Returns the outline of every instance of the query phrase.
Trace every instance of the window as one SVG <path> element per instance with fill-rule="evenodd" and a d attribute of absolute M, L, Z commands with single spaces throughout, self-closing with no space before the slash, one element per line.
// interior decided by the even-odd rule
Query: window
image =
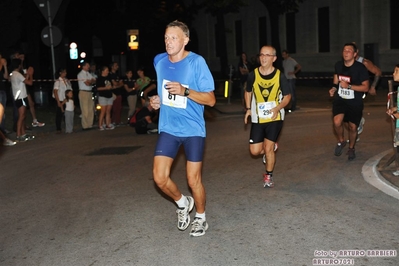
<path fill-rule="evenodd" d="M 259 48 L 265 45 L 267 45 L 267 21 L 265 16 L 263 17 L 259 17 L 258 21 L 259 29 Z"/>
<path fill-rule="evenodd" d="M 235 21 L 235 36 L 236 54 L 238 56 L 240 56 L 243 50 L 243 46 L 242 25 L 242 21 Z"/>
<path fill-rule="evenodd" d="M 295 22 L 295 13 L 287 13 L 286 16 L 286 46 L 287 50 L 291 53 L 296 53 L 296 41 Z"/>
<path fill-rule="evenodd" d="M 390 42 L 391 49 L 399 49 L 399 36 L 397 33 L 397 26 L 399 22 L 399 18 L 397 14 L 398 14 L 399 10 L 399 1 L 395 0 L 390 0 L 390 32 L 391 44 Z"/>
<path fill-rule="evenodd" d="M 329 14 L 329 7 L 318 8 L 318 40 L 319 52 L 329 52 L 330 50 L 330 35 Z"/>

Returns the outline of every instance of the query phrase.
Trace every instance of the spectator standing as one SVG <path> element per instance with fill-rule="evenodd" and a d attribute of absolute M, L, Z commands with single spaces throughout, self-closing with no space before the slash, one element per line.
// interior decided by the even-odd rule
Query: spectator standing
<path fill-rule="evenodd" d="M 155 150 L 153 174 L 156 185 L 169 197 L 174 200 L 178 207 L 177 212 L 178 219 L 177 226 L 179 230 L 186 230 L 190 223 L 190 213 L 195 204 L 196 210 L 195 217 L 191 227 L 190 236 L 203 236 L 208 228 L 205 212 L 206 195 L 201 172 L 206 133 L 204 115 L 204 105 L 214 106 L 216 101 L 214 93 L 214 81 L 211 73 L 203 57 L 184 49 L 189 41 L 189 30 L 186 24 L 179 21 L 175 21 L 168 24 L 166 28 L 164 38 L 166 53 L 158 54 L 154 59 L 154 64 L 157 75 L 158 88 L 158 94 L 150 98 L 151 104 L 155 110 L 160 108 L 159 135 Z M 186 167 L 187 180 L 193 196 L 184 196 L 169 175 L 174 160 L 181 145 L 184 147 L 187 160 Z"/>
<path fill-rule="evenodd" d="M 56 111 L 56 117 L 55 121 L 56 127 L 56 133 L 59 134 L 61 133 L 61 125 L 65 112 L 65 91 L 67 90 L 71 90 L 72 88 L 70 81 L 66 78 L 67 74 L 67 72 L 66 68 L 59 68 L 57 72 L 58 77 L 54 84 L 53 91 L 53 96 L 55 99 L 57 104 Z"/>
<path fill-rule="evenodd" d="M 244 52 L 242 52 L 240 58 L 238 65 L 238 70 L 240 81 L 240 94 L 242 101 L 243 108 L 245 109 L 245 105 L 244 92 L 246 90 L 248 74 L 252 71 L 252 66 L 250 62 L 248 61 L 247 54 Z"/>
<path fill-rule="evenodd" d="M 283 127 L 283 123 L 285 116 L 285 108 L 289 103 L 291 99 L 291 92 L 287 80 L 284 75 L 280 70 L 276 69 L 273 64 L 277 58 L 275 48 L 271 46 L 263 46 L 260 50 L 260 66 L 251 72 L 248 77 L 248 85 L 245 94 L 246 113 L 244 117 L 244 123 L 247 124 L 250 116 L 252 121 L 249 141 L 250 153 L 255 156 L 260 155 L 264 155 L 265 172 L 263 175 L 263 186 L 266 188 L 274 188 L 273 172 L 276 160 L 275 153 L 277 140 Z"/>
<path fill-rule="evenodd" d="M 67 89 L 65 92 L 65 97 L 64 101 L 65 107 L 65 133 L 73 133 L 74 121 L 74 108 L 75 108 L 73 96 L 73 90 L 71 89 Z"/>
<path fill-rule="evenodd" d="M 398 106 L 394 106 L 396 107 L 389 108 L 386 113 L 390 116 L 396 120 L 399 119 Z M 394 69 L 393 75 L 393 79 L 395 82 L 399 82 L 399 64 L 397 64 Z M 394 174 L 392 175 L 399 176 L 399 168 L 397 164 L 397 166 L 398 168 L 392 173 Z M 397 143 L 399 141 L 395 136 L 394 141 L 394 143 Z M 399 153 L 399 146 L 396 146 L 397 153 Z"/>
<path fill-rule="evenodd" d="M 10 79 L 13 94 L 14 104 L 18 111 L 18 118 L 16 130 L 18 142 L 23 142 L 34 139 L 34 135 L 29 135 L 25 133 L 26 127 L 25 123 L 26 115 L 26 110 L 29 106 L 28 95 L 25 84 L 33 85 L 32 75 L 33 77 L 33 68 L 28 68 L 25 76 L 21 75 L 22 65 L 22 61 L 19 59 L 13 59 L 11 62 L 11 69 L 13 69 Z"/>
<path fill-rule="evenodd" d="M 132 70 L 127 70 L 126 73 L 126 77 L 124 81 L 124 87 L 127 93 L 127 102 L 129 107 L 128 116 L 128 124 L 130 120 L 136 109 L 137 99 L 137 91 L 135 86 L 135 82 L 133 78 L 133 74 Z"/>
<path fill-rule="evenodd" d="M 21 66 L 20 73 L 25 76 L 27 75 L 28 70 L 31 76 L 30 77 L 32 80 L 32 84 L 26 83 L 27 96 L 29 104 L 29 109 L 33 120 L 32 121 L 32 126 L 35 127 L 42 127 L 46 124 L 45 123 L 39 122 L 36 116 L 36 114 L 35 103 L 33 99 L 34 95 L 33 79 L 34 69 L 32 66 L 26 67 L 25 64 L 25 54 L 22 52 L 17 52 L 12 55 L 12 58 L 16 58 L 21 60 Z"/>
<path fill-rule="evenodd" d="M 344 45 L 342 53 L 343 61 L 338 61 L 335 65 L 335 70 L 333 80 L 333 86 L 329 91 L 330 96 L 333 97 L 333 106 L 332 110 L 333 114 L 333 129 L 338 141 L 334 153 L 336 157 L 341 155 L 346 144 L 346 139 L 344 142 L 344 122 L 348 122 L 349 147 L 348 152 L 348 160 L 351 161 L 356 157 L 355 152 L 355 145 L 358 133 L 357 129 L 361 121 L 363 109 L 363 94 L 369 90 L 369 76 L 366 67 L 355 59 L 357 54 L 357 46 L 353 43 L 348 43 Z"/>
<path fill-rule="evenodd" d="M 122 90 L 124 89 L 124 85 L 123 81 L 120 77 L 118 72 L 119 68 L 119 64 L 117 62 L 113 62 L 110 67 L 109 75 L 109 79 L 110 79 L 113 87 L 112 91 L 114 99 L 112 109 L 112 122 L 116 127 L 124 123 L 121 122 L 122 104 Z"/>
<path fill-rule="evenodd" d="M 114 126 L 111 122 L 111 112 L 113 104 L 113 95 L 112 91 L 113 87 L 109 75 L 109 69 L 106 65 L 101 68 L 101 72 L 98 78 L 97 77 L 96 85 L 99 96 L 98 100 L 101 107 L 101 110 L 99 118 L 99 130 L 101 131 L 106 129 L 109 130 L 113 130 Z"/>
<path fill-rule="evenodd" d="M 145 106 L 144 105 L 146 101 L 145 90 L 150 89 L 152 89 L 151 90 L 156 88 L 155 83 L 153 86 L 151 79 L 145 75 L 145 71 L 144 67 L 140 67 L 137 71 L 137 73 L 139 77 L 136 81 L 136 85 L 135 85 L 138 92 L 137 91 L 138 96 L 141 100 L 141 106 Z"/>
<path fill-rule="evenodd" d="M 8 74 L 7 62 L 5 58 L 4 59 L 0 53 L 0 102 L 4 108 L 5 107 L 7 106 L 7 101 L 6 82 L 6 81 L 8 81 L 9 72 Z M 5 113 L 1 114 L 0 130 L 4 134 L 8 133 L 7 132 L 5 126 Z"/>
<path fill-rule="evenodd" d="M 93 127 L 94 117 L 94 105 L 92 89 L 93 84 L 95 84 L 96 80 L 94 76 L 89 72 L 90 68 L 90 64 L 87 62 L 83 62 L 81 65 L 81 70 L 77 76 L 78 80 L 79 92 L 79 100 L 81 112 L 81 123 L 83 130 L 91 129 Z"/>
<path fill-rule="evenodd" d="M 297 61 L 291 57 L 287 49 L 282 51 L 283 63 L 284 74 L 288 82 L 288 84 L 291 91 L 291 107 L 289 111 L 294 111 L 297 109 L 296 104 L 297 106 L 296 86 L 296 75 L 301 69 L 301 65 L 297 63 Z"/>

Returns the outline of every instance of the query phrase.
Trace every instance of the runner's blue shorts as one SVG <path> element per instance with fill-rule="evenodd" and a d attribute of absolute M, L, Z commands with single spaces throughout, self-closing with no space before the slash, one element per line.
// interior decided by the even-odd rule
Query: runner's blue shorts
<path fill-rule="evenodd" d="M 155 149 L 154 156 L 166 156 L 174 159 L 178 152 L 181 145 L 183 145 L 186 157 L 187 160 L 191 162 L 202 162 L 205 144 L 205 138 L 197 136 L 189 137 L 177 137 L 162 131 L 159 135 L 157 143 Z"/>

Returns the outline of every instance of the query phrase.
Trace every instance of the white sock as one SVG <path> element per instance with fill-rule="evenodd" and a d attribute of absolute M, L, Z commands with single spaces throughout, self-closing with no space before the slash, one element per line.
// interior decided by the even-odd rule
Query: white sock
<path fill-rule="evenodd" d="M 199 218 L 203 220 L 206 220 L 205 212 L 201 214 L 197 212 L 195 216 L 195 217 Z"/>
<path fill-rule="evenodd" d="M 184 208 L 188 206 L 188 202 L 187 197 L 182 194 L 182 197 L 177 201 L 175 201 L 179 208 Z"/>
<path fill-rule="evenodd" d="M 39 121 L 37 119 L 33 119 L 33 123 L 37 123 Z"/>

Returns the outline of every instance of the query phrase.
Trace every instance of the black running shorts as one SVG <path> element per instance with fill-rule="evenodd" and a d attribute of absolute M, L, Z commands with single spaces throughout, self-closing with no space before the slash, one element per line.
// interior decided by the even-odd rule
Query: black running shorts
<path fill-rule="evenodd" d="M 283 121 L 279 120 L 279 121 L 270 122 L 266 123 L 252 123 L 249 143 L 252 144 L 260 143 L 264 141 L 264 139 L 267 139 L 276 143 L 283 126 Z"/>
<path fill-rule="evenodd" d="M 344 122 L 350 122 L 356 125 L 357 126 L 359 126 L 361 119 L 363 115 L 362 113 L 363 111 L 363 102 L 361 103 L 355 104 L 351 104 L 351 102 L 347 100 L 335 100 L 333 104 L 333 108 L 332 109 L 333 113 L 333 117 L 339 114 L 344 114 Z"/>

